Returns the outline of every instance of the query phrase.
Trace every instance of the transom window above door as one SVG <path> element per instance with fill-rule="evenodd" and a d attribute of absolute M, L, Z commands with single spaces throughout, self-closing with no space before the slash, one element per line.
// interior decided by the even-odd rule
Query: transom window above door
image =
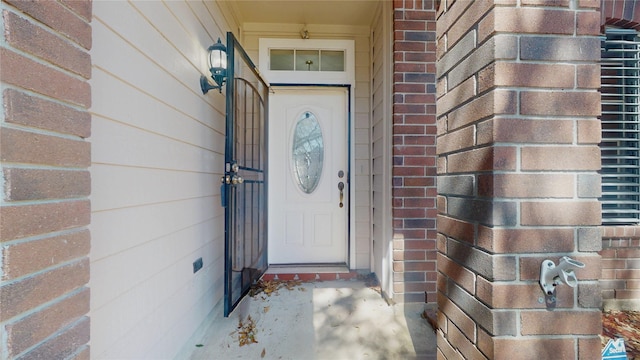
<path fill-rule="evenodd" d="M 284 39 L 263 38 L 259 40 L 259 69 L 270 84 L 355 84 L 355 58 L 354 54 L 355 44 L 353 40 L 330 39 Z"/>
<path fill-rule="evenodd" d="M 284 49 L 270 49 L 270 70 L 275 71 L 345 71 L 345 52 L 342 50 Z"/>

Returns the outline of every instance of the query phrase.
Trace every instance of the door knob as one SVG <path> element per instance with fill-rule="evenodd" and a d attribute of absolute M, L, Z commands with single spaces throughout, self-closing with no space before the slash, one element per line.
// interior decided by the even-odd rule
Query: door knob
<path fill-rule="evenodd" d="M 343 204 L 343 196 L 344 184 L 343 182 L 339 182 L 338 184 L 338 188 L 340 192 L 339 198 L 340 202 L 339 201 L 339 206 L 341 209 L 344 205 Z"/>
<path fill-rule="evenodd" d="M 245 181 L 244 180 L 242 177 L 235 175 L 233 175 L 231 179 L 232 184 L 241 184 Z"/>
<path fill-rule="evenodd" d="M 237 175 L 232 175 L 234 176 L 228 175 L 226 175 L 221 177 L 221 182 L 224 184 L 234 184 L 234 185 L 238 184 L 242 184 L 244 181 L 245 180 L 241 177 Z"/>

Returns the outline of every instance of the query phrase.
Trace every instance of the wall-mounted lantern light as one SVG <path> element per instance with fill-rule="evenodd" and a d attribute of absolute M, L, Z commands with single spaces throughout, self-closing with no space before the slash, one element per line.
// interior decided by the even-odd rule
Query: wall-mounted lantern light
<path fill-rule="evenodd" d="M 202 91 L 204 95 L 210 90 L 217 89 L 221 92 L 222 87 L 226 80 L 227 61 L 226 46 L 222 44 L 220 38 L 218 38 L 217 42 L 208 48 L 208 63 L 212 78 L 216 85 L 212 85 L 204 75 L 201 76 L 200 81 Z"/>

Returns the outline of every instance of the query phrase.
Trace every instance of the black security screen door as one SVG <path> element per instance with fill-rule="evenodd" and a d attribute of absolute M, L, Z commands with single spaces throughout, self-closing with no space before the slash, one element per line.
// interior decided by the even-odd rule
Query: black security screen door
<path fill-rule="evenodd" d="M 268 85 L 262 80 L 253 63 L 231 32 L 227 33 L 228 69 L 226 96 L 226 124 L 225 169 L 223 180 L 222 196 L 225 209 L 225 296 L 224 316 L 228 316 L 256 280 L 266 271 L 267 265 L 267 173 L 267 149 Z"/>

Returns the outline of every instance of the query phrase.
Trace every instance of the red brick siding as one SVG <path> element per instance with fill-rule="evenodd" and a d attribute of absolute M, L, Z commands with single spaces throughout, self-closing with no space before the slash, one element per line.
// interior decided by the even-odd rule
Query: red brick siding
<path fill-rule="evenodd" d="M 640 4 L 637 0 L 627 1 L 601 0 L 601 16 L 600 20 L 602 25 L 611 25 L 619 27 L 635 29 L 640 31 Z"/>
<path fill-rule="evenodd" d="M 604 300 L 619 300 L 640 299 L 640 227 L 636 226 L 607 226 L 603 227 L 602 246 L 602 275 L 600 283 L 602 288 L 602 296 Z"/>
<path fill-rule="evenodd" d="M 88 358 L 89 326 L 89 266 L 90 234 L 87 228 L 90 221 L 90 144 L 86 140 L 91 130 L 89 108 L 91 101 L 89 79 L 91 75 L 91 1 L 21 1 L 5 0 L 0 4 L 4 45 L 0 50 L 0 79 L 4 88 L 1 99 L 4 114 L 0 129 L 0 169 L 3 181 L 0 211 L 1 274 L 0 301 L 0 357 L 10 359 L 19 358 Z"/>
<path fill-rule="evenodd" d="M 597 287 L 601 272 L 599 224 L 601 220 L 599 197 L 599 122 L 600 106 L 598 69 L 599 53 L 599 14 L 592 2 L 550 1 L 445 1 L 441 1 L 437 23 L 437 122 L 438 214 L 437 225 L 439 330 L 437 340 L 441 358 L 527 358 L 534 354 L 541 358 L 597 358 L 599 354 L 600 312 L 601 297 Z M 559 262 L 559 252 L 586 263 L 586 267 L 578 271 L 579 287 L 573 288 L 564 285 L 557 289 L 557 310 L 548 312 L 538 281 L 541 261 L 548 259 Z"/>
<path fill-rule="evenodd" d="M 394 5 L 394 41 L 393 50 L 394 58 L 393 115 L 393 182 L 392 203 L 394 294 L 393 299 L 400 302 L 436 302 L 436 203 L 436 160 L 435 137 L 436 131 L 435 112 L 435 47 L 435 0 L 395 0 Z"/>

